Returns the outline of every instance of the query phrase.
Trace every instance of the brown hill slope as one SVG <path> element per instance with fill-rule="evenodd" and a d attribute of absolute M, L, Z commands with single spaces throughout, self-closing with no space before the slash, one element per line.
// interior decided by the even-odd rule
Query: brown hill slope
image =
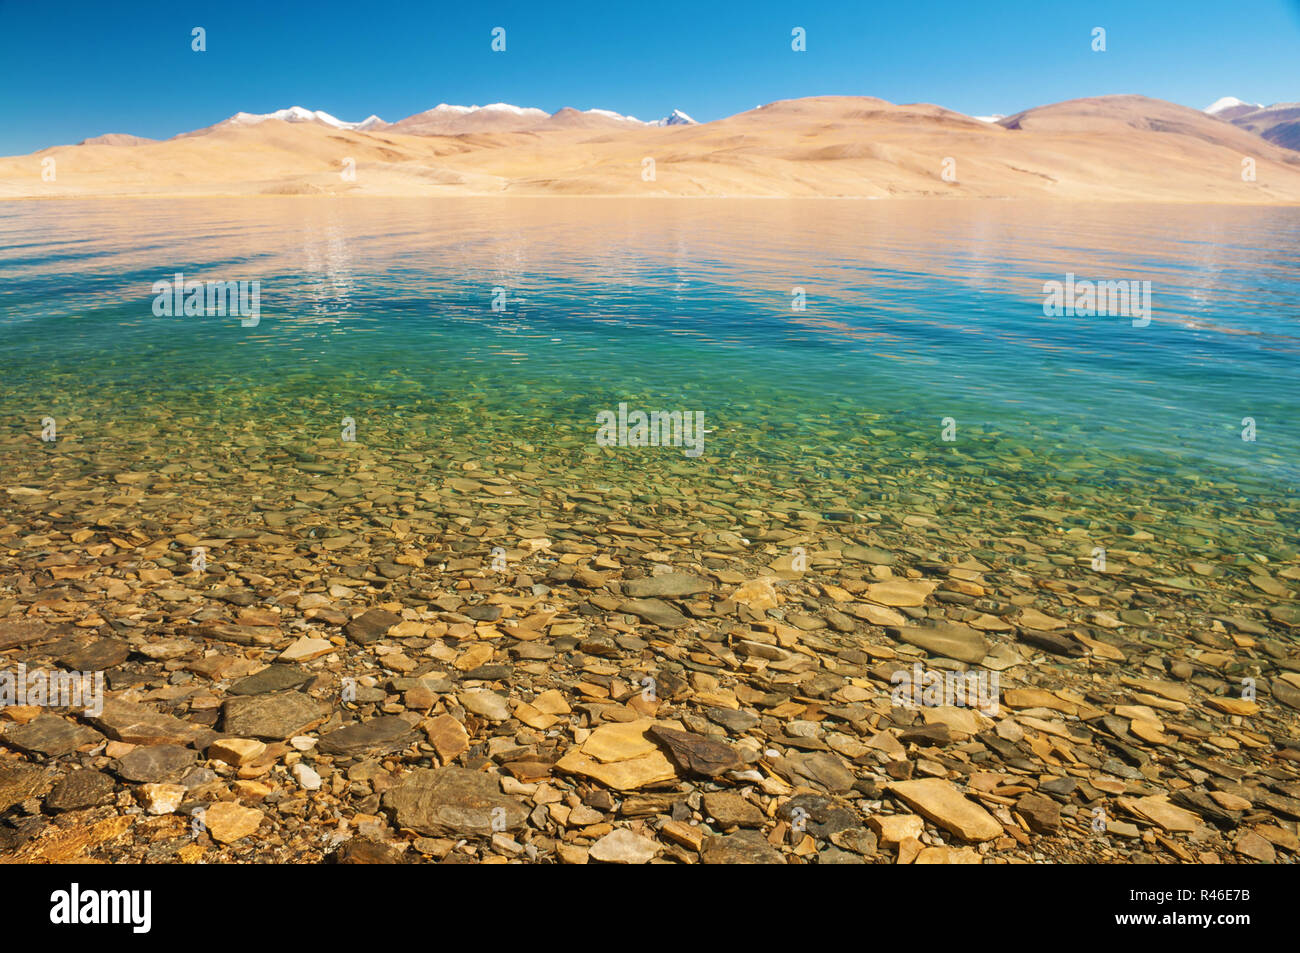
<path fill-rule="evenodd" d="M 270 120 L 247 126 L 213 127 L 207 134 L 132 145 L 91 144 L 47 149 L 29 156 L 0 159 L 0 197 L 229 194 L 500 195 L 1053 198 L 1080 201 L 1150 201 L 1300 204 L 1300 156 L 1197 110 L 1133 95 L 1078 100 L 1030 109 L 991 125 L 930 104 L 897 105 L 869 97 L 819 97 L 783 101 L 700 125 L 660 127 L 587 120 L 583 113 L 539 121 L 503 110 L 465 130 L 450 113 L 424 114 L 369 132 L 339 130 L 317 123 Z M 56 159 L 56 180 L 41 179 L 42 158 Z M 1255 181 L 1242 180 L 1242 159 L 1255 162 Z"/>

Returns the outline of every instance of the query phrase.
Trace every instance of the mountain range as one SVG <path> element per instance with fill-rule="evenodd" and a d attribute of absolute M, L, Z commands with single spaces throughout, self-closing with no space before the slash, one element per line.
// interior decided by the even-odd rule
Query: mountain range
<path fill-rule="evenodd" d="M 476 132 L 505 132 L 544 128 L 548 125 L 591 128 L 654 127 L 697 124 L 691 117 L 676 109 L 662 119 L 647 122 L 609 110 L 595 108 L 581 111 L 568 107 L 551 114 L 540 109 L 501 103 L 478 106 L 449 105 L 444 103 L 390 124 L 374 114 L 359 122 L 343 121 L 324 111 L 295 106 L 260 114 L 241 112 L 213 125 L 181 134 L 175 138 L 202 135 L 218 129 L 255 125 L 272 120 L 294 123 L 311 123 L 349 131 L 389 131 L 423 135 L 453 135 Z M 81 144 L 138 144 L 154 140 L 120 134 L 109 134 L 85 140 Z"/>
<path fill-rule="evenodd" d="M 1069 100 L 1003 116 L 971 117 L 933 104 L 896 104 L 867 96 L 827 96 L 778 101 L 719 120 L 699 124 L 679 110 L 651 123 L 604 109 L 546 111 L 500 103 L 479 107 L 444 104 L 391 123 L 373 115 L 357 123 L 299 106 L 262 114 L 245 113 L 159 142 L 117 132 L 19 157 L 0 158 L 0 198 L 150 195 L 499 195 L 920 198 L 945 197 L 1300 204 L 1299 104 L 1263 106 L 1225 97 L 1203 111 L 1141 96 L 1121 95 Z"/>
<path fill-rule="evenodd" d="M 1255 103 L 1248 103 L 1234 97 L 1223 97 L 1205 110 L 1209 114 L 1230 122 L 1284 148 L 1300 151 L 1300 102 L 1277 103 L 1267 106 Z"/>

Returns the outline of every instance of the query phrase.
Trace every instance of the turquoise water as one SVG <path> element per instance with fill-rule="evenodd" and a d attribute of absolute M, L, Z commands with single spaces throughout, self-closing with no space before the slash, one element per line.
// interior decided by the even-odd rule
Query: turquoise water
<path fill-rule="evenodd" d="M 363 445 L 444 454 L 495 453 L 594 469 L 573 478 L 635 482 L 661 470 L 682 481 L 743 477 L 750 491 L 788 499 L 793 488 L 859 509 L 880 506 L 880 486 L 859 479 L 890 474 L 945 507 L 962 501 L 961 482 L 1007 487 L 1019 506 L 1077 507 L 1089 522 L 1149 509 L 1157 519 L 1194 508 L 1202 522 L 1242 515 L 1245 504 L 1262 524 L 1219 542 L 1289 552 L 1296 543 L 1294 500 L 1300 462 L 1300 209 L 933 202 L 345 200 L 309 199 L 0 203 L 0 411 L 10 472 L 48 414 L 85 446 L 113 446 L 149 462 L 230 451 L 237 436 L 286 447 L 338 437 L 343 416 L 353 417 Z M 667 449 L 628 450 L 615 465 L 595 446 L 596 414 L 622 403 L 644 410 L 702 410 L 709 433 L 699 462 Z M 152 284 L 180 271 L 189 279 L 261 281 L 261 322 L 248 328 L 232 317 L 155 317 Z M 1151 281 L 1153 320 L 1139 329 L 1125 316 L 1044 318 L 1043 283 L 1065 277 Z M 493 288 L 505 288 L 506 313 L 491 311 Z M 806 311 L 791 310 L 795 287 L 806 292 Z M 1255 420 L 1257 440 L 1241 439 L 1245 417 Z M 943 418 L 953 418 L 956 440 L 942 441 Z"/>

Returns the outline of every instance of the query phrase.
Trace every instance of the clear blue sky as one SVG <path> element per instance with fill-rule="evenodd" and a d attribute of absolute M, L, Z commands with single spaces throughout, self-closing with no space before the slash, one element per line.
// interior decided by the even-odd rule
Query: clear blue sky
<path fill-rule="evenodd" d="M 419 2 L 349 0 L 178 2 L 0 0 L 0 154 L 18 154 L 111 131 L 163 138 L 219 121 L 239 110 L 262 112 L 297 104 L 356 121 L 373 112 L 391 121 L 444 102 L 469 104 L 502 101 L 545 109 L 602 107 L 654 119 L 677 107 L 705 122 L 774 100 L 819 94 L 867 94 L 898 102 L 933 102 L 970 114 L 1010 113 L 1029 106 L 1088 95 L 1139 93 L 1201 108 L 1224 94 L 1254 101 L 1300 100 L 1300 0 L 1119 0 L 1076 4 L 1044 0 L 961 0 L 778 2 L 771 0 L 608 0 L 561 3 Z M 1092 53 L 1089 34 L 1095 25 L 1107 28 L 1107 53 Z M 796 25 L 807 29 L 807 52 L 791 52 L 789 31 Z M 490 30 L 507 28 L 507 52 L 490 52 Z M 190 51 L 193 26 L 207 28 L 207 53 Z"/>

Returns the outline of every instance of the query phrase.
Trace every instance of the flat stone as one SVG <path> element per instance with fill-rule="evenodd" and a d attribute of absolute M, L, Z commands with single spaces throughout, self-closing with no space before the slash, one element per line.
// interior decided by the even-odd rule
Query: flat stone
<path fill-rule="evenodd" d="M 37 621 L 0 621 L 0 651 L 24 645 L 50 640 L 61 634 L 61 628 Z"/>
<path fill-rule="evenodd" d="M 1039 791 L 1064 797 L 1068 797 L 1079 785 L 1078 779 L 1070 777 L 1059 777 L 1043 781 L 1039 786 Z"/>
<path fill-rule="evenodd" d="M 81 672 L 99 672 L 114 668 L 126 661 L 129 651 L 128 643 L 117 639 L 106 638 L 94 640 L 57 658 L 60 665 L 71 670 Z"/>
<path fill-rule="evenodd" d="M 776 607 L 780 601 L 775 585 L 778 577 L 770 576 L 763 576 L 745 583 L 736 587 L 729 598 L 733 602 L 747 607 L 756 611 L 762 611 Z"/>
<path fill-rule="evenodd" d="M 216 622 L 203 625 L 198 628 L 198 634 L 207 639 L 245 646 L 272 646 L 281 639 L 280 629 L 274 626 L 246 625 Z"/>
<path fill-rule="evenodd" d="M 469 737 L 464 726 L 454 717 L 444 714 L 427 720 L 421 725 L 427 737 L 436 750 L 444 764 L 449 763 L 470 748 Z"/>
<path fill-rule="evenodd" d="M 1042 631 L 1052 631 L 1066 627 L 1069 623 L 1053 617 L 1048 616 L 1031 607 L 1025 607 L 1020 612 L 1017 620 L 1020 625 L 1026 628 Z"/>
<path fill-rule="evenodd" d="M 856 854 L 834 847 L 826 847 L 817 854 L 817 865 L 861 865 L 867 863 L 864 859 Z"/>
<path fill-rule="evenodd" d="M 111 739 L 131 744 L 146 745 L 168 744 L 187 745 L 194 741 L 204 729 L 197 725 L 172 716 L 161 713 L 145 705 L 113 699 L 105 700 L 102 712 L 97 716 L 90 717 L 89 721 Z"/>
<path fill-rule="evenodd" d="M 877 836 L 880 846 L 893 847 L 910 838 L 919 838 L 924 831 L 924 821 L 922 817 L 912 814 L 900 815 L 873 815 L 868 818 L 868 826 Z"/>
<path fill-rule="evenodd" d="M 463 707 L 468 711 L 494 722 L 500 722 L 508 720 L 511 716 L 508 701 L 505 697 L 485 689 L 474 689 L 460 692 L 457 697 Z"/>
<path fill-rule="evenodd" d="M 344 633 L 350 640 L 359 645 L 366 645 L 376 641 L 384 636 L 390 627 L 401 622 L 401 617 L 387 610 L 371 608 L 352 620 L 344 626 Z"/>
<path fill-rule="evenodd" d="M 137 747 L 120 758 L 115 773 L 124 780 L 131 782 L 161 783 L 179 781 L 195 763 L 195 752 L 191 749 L 169 744 Z"/>
<path fill-rule="evenodd" d="M 137 788 L 136 795 L 138 800 L 147 813 L 154 815 L 174 814 L 183 802 L 188 792 L 187 788 L 179 784 L 161 783 L 146 783 Z"/>
<path fill-rule="evenodd" d="M 1300 627 L 1300 607 L 1292 605 L 1270 607 L 1268 610 L 1269 617 L 1276 622 L 1292 627 Z"/>
<path fill-rule="evenodd" d="M 738 768 L 743 764 L 742 758 L 730 745 L 703 736 L 655 725 L 649 728 L 650 736 L 665 745 L 672 759 L 684 770 L 708 777 L 713 777 Z"/>
<path fill-rule="evenodd" d="M 739 827 L 760 828 L 769 820 L 757 806 L 739 795 L 729 792 L 706 793 L 702 799 L 705 810 L 721 828 Z"/>
<path fill-rule="evenodd" d="M 708 832 L 697 825 L 688 824 L 682 821 L 671 820 L 664 823 L 659 831 L 661 835 L 693 851 L 698 853 Z"/>
<path fill-rule="evenodd" d="M 984 809 L 963 795 L 961 791 L 948 781 L 936 777 L 890 783 L 886 788 L 923 816 L 964 840 L 978 842 L 1003 836 L 1003 827 Z"/>
<path fill-rule="evenodd" d="M 1107 832 L 1113 834 L 1130 839 L 1134 839 L 1141 836 L 1141 831 L 1136 825 L 1125 822 L 1114 820 L 1107 821 Z"/>
<path fill-rule="evenodd" d="M 155 661 L 166 661 L 183 657 L 197 652 L 199 648 L 197 644 L 189 640 L 181 639 L 163 639 L 142 643 L 137 643 L 134 647 L 135 652 Z"/>
<path fill-rule="evenodd" d="M 1084 654 L 1084 646 L 1069 636 L 1061 633 L 1022 628 L 1017 631 L 1017 640 L 1055 654 L 1067 656 L 1080 656 Z"/>
<path fill-rule="evenodd" d="M 782 759 L 777 759 L 773 766 L 779 773 L 783 773 L 792 783 L 807 782 L 832 793 L 845 793 L 851 789 L 855 780 L 853 772 L 847 768 L 841 759 L 828 751 L 811 751 L 793 753 Z"/>
<path fill-rule="evenodd" d="M 945 845 L 922 848 L 912 863 L 919 865 L 946 864 L 978 865 L 983 864 L 983 858 L 976 850 L 969 848 L 957 848 Z"/>
<path fill-rule="evenodd" d="M 109 803 L 113 800 L 115 784 L 112 778 L 97 770 L 83 768 L 72 771 L 57 784 L 44 801 L 46 809 L 56 812 L 80 810 Z"/>
<path fill-rule="evenodd" d="M 1061 816 L 1059 803 L 1049 798 L 1030 793 L 1021 797 L 1015 806 L 1015 811 L 1023 817 L 1034 832 L 1042 834 L 1052 833 L 1061 826 Z"/>
<path fill-rule="evenodd" d="M 278 658 L 283 662 L 296 662 L 312 660 L 336 651 L 337 647 L 325 639 L 302 636 L 283 651 Z"/>
<path fill-rule="evenodd" d="M 624 601 L 618 605 L 617 611 L 635 616 L 643 621 L 662 628 L 672 629 L 684 626 L 689 622 L 680 612 L 667 603 L 657 599 L 633 599 Z"/>
<path fill-rule="evenodd" d="M 470 645 L 468 649 L 453 661 L 453 667 L 461 671 L 467 672 L 480 667 L 489 662 L 495 652 L 492 645 L 486 642 L 478 642 Z"/>
<path fill-rule="evenodd" d="M 594 730 L 580 747 L 583 754 L 605 763 L 622 761 L 642 757 L 656 750 L 656 743 L 646 734 L 653 724 L 652 719 L 639 719 L 629 722 L 604 724 Z"/>
<path fill-rule="evenodd" d="M 257 600 L 256 593 L 248 589 L 234 589 L 226 587 L 220 587 L 207 594 L 212 598 L 225 602 L 230 605 L 242 607 L 252 606 Z"/>
<path fill-rule="evenodd" d="M 415 769 L 405 776 L 399 784 L 384 794 L 384 804 L 393 811 L 397 826 L 431 837 L 489 837 L 495 833 L 520 829 L 526 823 L 528 812 L 518 801 L 501 793 L 496 776 L 453 766 L 436 769 Z"/>
<path fill-rule="evenodd" d="M 847 607 L 847 611 L 858 618 L 879 626 L 902 626 L 907 624 L 907 617 L 893 609 L 868 603 L 860 603 Z"/>
<path fill-rule="evenodd" d="M 1271 843 L 1293 853 L 1300 852 L 1300 838 L 1293 832 L 1275 825 L 1259 825 L 1253 830 Z"/>
<path fill-rule="evenodd" d="M 300 687 L 312 679 L 313 674 L 297 666 L 278 664 L 272 664 L 266 668 L 235 683 L 228 689 L 228 694 L 237 695 L 256 695 L 289 690 Z"/>
<path fill-rule="evenodd" d="M 742 732 L 756 727 L 759 723 L 759 717 L 751 712 L 722 708 L 714 708 L 710 707 L 704 709 L 704 715 L 711 721 L 733 732 Z"/>
<path fill-rule="evenodd" d="M 677 779 L 677 769 L 657 747 L 642 757 L 609 763 L 605 763 L 584 754 L 579 747 L 572 747 L 555 765 L 555 769 L 562 772 L 588 777 L 616 790 L 630 791 L 647 785 Z"/>
<path fill-rule="evenodd" d="M 619 806 L 619 813 L 625 817 L 648 816 L 671 813 L 675 804 L 683 801 L 683 795 L 673 790 L 642 794 L 632 794 L 624 798 Z M 608 802 L 612 809 L 614 799 L 610 798 Z"/>
<path fill-rule="evenodd" d="M 323 754 L 339 756 L 353 756 L 365 753 L 387 753 L 400 750 L 410 745 L 416 736 L 411 725 L 402 718 L 395 716 L 383 716 L 363 722 L 348 725 L 322 735 L 318 747 Z"/>
<path fill-rule="evenodd" d="M 864 827 L 853 827 L 830 834 L 831 842 L 843 849 L 865 856 L 871 856 L 876 853 L 878 846 L 876 834 Z"/>
<path fill-rule="evenodd" d="M 898 736 L 899 743 L 905 746 L 915 744 L 921 747 L 943 747 L 953 742 L 952 732 L 946 724 L 937 723 L 931 724 L 911 726 L 902 730 Z"/>
<path fill-rule="evenodd" d="M 1273 697 L 1292 709 L 1300 710 L 1300 688 L 1282 679 L 1275 679 L 1270 683 Z"/>
<path fill-rule="evenodd" d="M 1077 706 L 1065 702 L 1055 694 L 1040 689 L 1024 688 L 1015 688 L 1002 691 L 1002 703 L 1006 706 L 1013 709 L 1040 708 L 1047 708 L 1061 711 L 1067 714 L 1074 714 L 1077 710 Z"/>
<path fill-rule="evenodd" d="M 927 725 L 945 725 L 956 741 L 964 741 L 968 736 L 975 735 L 993 723 L 977 710 L 952 706 L 924 707 L 920 713 Z M 986 701 L 996 705 L 997 697 L 990 697 Z M 990 689 L 990 696 L 994 695 Z"/>
<path fill-rule="evenodd" d="M 520 703 L 514 710 L 514 717 L 527 726 L 543 731 L 553 726 L 559 719 L 555 716 L 546 714 L 539 711 L 531 705 L 526 703 Z"/>
<path fill-rule="evenodd" d="M 404 863 L 401 856 L 395 849 L 365 838 L 353 838 L 340 847 L 334 856 L 335 863 L 352 865 L 391 864 Z"/>
<path fill-rule="evenodd" d="M 1276 859 L 1276 855 L 1273 845 L 1267 840 L 1253 831 L 1246 831 L 1239 836 L 1233 845 L 1234 851 L 1252 859 L 1265 863 L 1273 863 Z"/>
<path fill-rule="evenodd" d="M 43 713 L 27 724 L 11 728 L 2 738 L 3 745 L 30 754 L 35 754 L 47 757 L 59 757 L 73 752 L 83 745 L 96 744 L 104 740 L 104 735 L 88 726 L 76 724 L 54 714 Z"/>
<path fill-rule="evenodd" d="M 222 843 L 233 843 L 256 833 L 264 818 L 262 812 L 256 809 L 245 807 L 233 802 L 221 801 L 213 804 L 204 811 L 203 822 L 212 839 Z"/>
<path fill-rule="evenodd" d="M 692 574 L 676 572 L 625 581 L 622 585 L 624 593 L 629 597 L 639 599 L 648 597 L 659 598 L 679 598 L 709 591 L 713 587 L 708 581 Z"/>
<path fill-rule="evenodd" d="M 1259 713 L 1260 707 L 1257 702 L 1231 697 L 1209 698 L 1206 703 L 1209 707 L 1227 714 L 1248 717 Z"/>
<path fill-rule="evenodd" d="M 625 828 L 617 828 L 598 840 L 589 849 L 589 859 L 604 863 L 639 864 L 647 863 L 660 853 L 662 848 L 657 842 L 636 834 Z"/>
<path fill-rule="evenodd" d="M 465 672 L 464 678 L 468 680 L 489 681 L 507 680 L 513 676 L 514 670 L 513 666 L 505 663 L 494 663 L 480 666 Z"/>
<path fill-rule="evenodd" d="M 932 654 L 972 664 L 978 664 L 988 652 L 988 643 L 978 631 L 956 623 L 942 623 L 933 627 L 905 626 L 900 629 L 898 637 L 904 642 L 921 648 Z"/>
<path fill-rule="evenodd" d="M 752 830 L 741 830 L 724 836 L 712 836 L 705 839 L 701 852 L 701 862 L 705 864 L 784 864 L 783 856 L 770 845 L 760 832 Z"/>
<path fill-rule="evenodd" d="M 1194 831 L 1203 825 L 1200 818 L 1194 813 L 1169 803 L 1163 795 L 1153 795 L 1139 798 L 1123 797 L 1117 798 L 1120 806 L 1169 832 L 1181 831 L 1186 832 Z"/>
<path fill-rule="evenodd" d="M 263 742 L 255 739 L 241 738 L 222 738 L 213 741 L 207 750 L 208 758 L 218 760 L 237 767 L 256 761 L 267 753 L 267 745 Z"/>
<path fill-rule="evenodd" d="M 222 727 L 225 732 L 236 736 L 280 741 L 307 731 L 323 722 L 330 715 L 330 706 L 303 693 L 292 692 L 239 696 L 227 699 L 223 706 Z"/>
<path fill-rule="evenodd" d="M 567 715 L 571 713 L 571 708 L 562 693 L 555 689 L 551 689 L 537 695 L 532 702 L 533 707 L 540 712 L 553 716 Z"/>
<path fill-rule="evenodd" d="M 841 552 L 843 559 L 875 565 L 888 566 L 892 565 L 897 561 L 894 554 L 876 547 L 850 545 L 842 548 Z"/>
<path fill-rule="evenodd" d="M 777 807 L 776 816 L 793 824 L 801 820 L 807 831 L 816 837 L 823 838 L 856 828 L 871 839 L 874 848 L 875 836 L 863 830 L 858 815 L 843 802 L 822 795 L 805 793 L 797 795 Z"/>
<path fill-rule="evenodd" d="M 895 578 L 868 585 L 863 597 L 867 601 L 891 607 L 908 607 L 921 606 L 937 585 L 934 582 Z"/>

